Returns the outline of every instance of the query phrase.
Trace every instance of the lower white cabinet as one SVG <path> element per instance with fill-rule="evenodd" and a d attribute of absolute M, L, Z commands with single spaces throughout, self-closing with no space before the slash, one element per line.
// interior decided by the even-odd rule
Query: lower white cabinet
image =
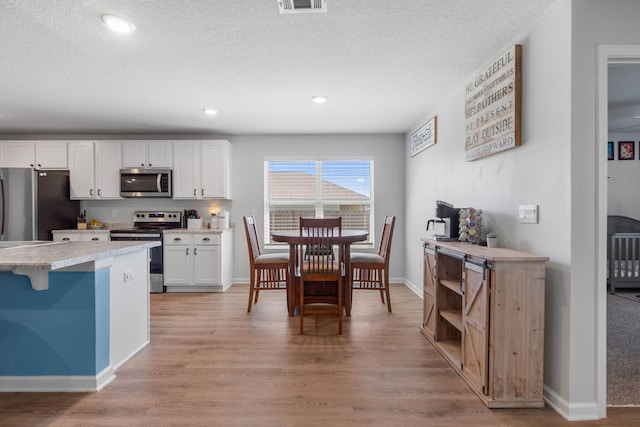
<path fill-rule="evenodd" d="M 164 282 L 167 292 L 221 292 L 231 286 L 231 277 L 232 231 L 218 232 L 165 231 L 163 235 L 164 252 Z"/>
<path fill-rule="evenodd" d="M 62 241 L 110 241 L 110 232 L 107 230 L 52 230 L 53 237 L 53 241 L 59 242 Z"/>

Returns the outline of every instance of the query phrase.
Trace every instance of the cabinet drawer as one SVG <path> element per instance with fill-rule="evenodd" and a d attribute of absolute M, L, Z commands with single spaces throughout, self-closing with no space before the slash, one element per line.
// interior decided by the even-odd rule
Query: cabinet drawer
<path fill-rule="evenodd" d="M 220 243 L 220 236 L 219 234 L 215 234 L 211 233 L 213 234 L 209 234 L 195 235 L 193 236 L 194 244 L 199 245 L 219 245 Z"/>
<path fill-rule="evenodd" d="M 192 235 L 188 234 L 165 234 L 164 237 L 164 245 L 170 246 L 183 245 L 191 245 L 193 241 Z"/>
<path fill-rule="evenodd" d="M 80 235 L 77 233 L 58 233 L 54 232 L 53 235 L 53 241 L 80 241 Z"/>

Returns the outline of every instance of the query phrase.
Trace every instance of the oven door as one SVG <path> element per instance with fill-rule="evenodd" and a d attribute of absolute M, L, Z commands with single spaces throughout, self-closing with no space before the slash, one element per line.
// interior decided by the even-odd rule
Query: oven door
<path fill-rule="evenodd" d="M 111 232 L 110 236 L 112 241 L 156 241 L 161 243 L 161 245 L 156 247 L 150 248 L 150 270 L 149 268 L 150 278 L 151 292 L 164 292 L 163 273 L 163 255 L 162 236 L 161 232 L 156 232 L 155 231 L 142 233 L 136 232 Z"/>

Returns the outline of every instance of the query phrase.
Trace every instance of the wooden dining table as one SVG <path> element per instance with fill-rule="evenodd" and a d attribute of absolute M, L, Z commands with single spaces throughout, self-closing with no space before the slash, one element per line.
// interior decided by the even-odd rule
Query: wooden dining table
<path fill-rule="evenodd" d="M 285 231 L 271 232 L 272 241 L 288 243 L 290 252 L 289 263 L 290 274 L 289 275 L 289 283 L 287 283 L 287 307 L 290 316 L 294 316 L 299 305 L 299 282 L 300 278 L 298 273 L 297 258 L 298 247 L 304 240 L 305 236 L 301 235 L 299 230 L 289 230 Z M 346 316 L 350 314 L 352 303 L 352 288 L 350 262 L 350 244 L 363 241 L 368 239 L 368 231 L 360 230 L 342 229 L 340 236 L 333 236 L 330 238 L 332 245 L 341 245 L 344 258 L 344 284 L 345 294 L 343 298 Z"/>

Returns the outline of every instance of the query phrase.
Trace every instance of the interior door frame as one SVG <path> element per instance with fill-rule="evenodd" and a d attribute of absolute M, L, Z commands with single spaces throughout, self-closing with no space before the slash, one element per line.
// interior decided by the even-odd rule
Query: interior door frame
<path fill-rule="evenodd" d="M 606 329 L 607 325 L 606 309 L 607 303 L 606 262 L 607 201 L 608 195 L 607 187 L 608 165 L 607 145 L 608 137 L 608 66 L 612 64 L 640 64 L 640 45 L 599 45 L 597 49 L 597 68 L 596 72 L 597 90 L 596 106 L 597 110 L 596 121 L 596 149 L 597 203 L 596 222 L 597 236 L 596 291 L 596 340 L 597 344 L 596 357 L 596 371 L 598 412 L 601 419 L 606 416 L 607 395 L 606 391 L 607 345 Z"/>

